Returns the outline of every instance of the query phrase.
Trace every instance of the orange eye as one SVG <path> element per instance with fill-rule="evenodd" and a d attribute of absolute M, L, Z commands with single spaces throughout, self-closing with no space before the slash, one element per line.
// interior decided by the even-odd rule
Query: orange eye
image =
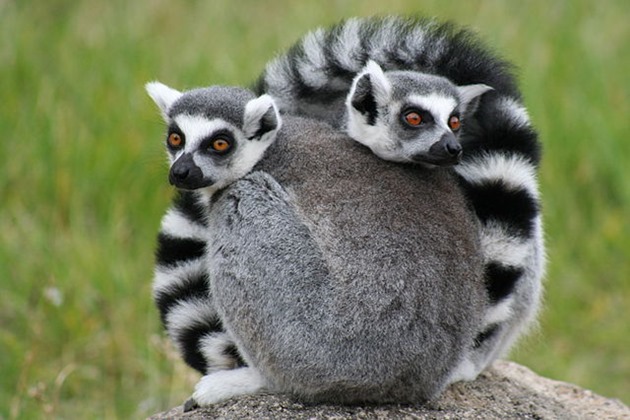
<path fill-rule="evenodd" d="M 179 134 L 175 133 L 171 133 L 169 136 L 167 141 L 169 146 L 170 146 L 174 148 L 179 148 L 183 143 L 182 137 Z"/>
<path fill-rule="evenodd" d="M 222 138 L 217 138 L 212 141 L 211 146 L 212 149 L 217 152 L 225 152 L 231 147 L 231 143 L 227 140 Z"/>
<path fill-rule="evenodd" d="M 420 125 L 423 121 L 422 117 L 418 112 L 414 111 L 410 111 L 404 114 L 404 121 L 409 125 L 414 127 Z"/>
<path fill-rule="evenodd" d="M 456 116 L 451 116 L 449 119 L 448 124 L 451 129 L 451 130 L 455 131 L 459 129 L 461 126 L 461 120 Z"/>

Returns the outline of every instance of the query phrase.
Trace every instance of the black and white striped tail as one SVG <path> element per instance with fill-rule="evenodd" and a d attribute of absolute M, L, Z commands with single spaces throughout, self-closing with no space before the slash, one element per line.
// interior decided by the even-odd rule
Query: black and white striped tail
<path fill-rule="evenodd" d="M 539 190 L 536 176 L 540 157 L 540 146 L 525 109 L 515 98 L 499 95 L 487 95 L 477 114 L 477 124 L 463 139 L 464 159 L 455 169 L 465 194 L 480 223 L 480 235 L 485 267 L 485 281 L 490 303 L 482 326 L 473 346 L 470 358 L 472 374 L 463 373 L 462 378 L 473 377 L 495 359 L 505 354 L 518 337 L 534 320 L 539 307 L 542 289 L 541 285 L 545 261 Z"/>
<path fill-rule="evenodd" d="M 354 78 L 365 66 L 368 60 L 376 61 L 384 70 L 410 70 L 436 74 L 447 78 L 457 85 L 483 83 L 508 96 L 519 98 L 519 93 L 511 72 L 511 64 L 498 58 L 479 42 L 472 33 L 449 23 L 441 23 L 424 18 L 384 17 L 380 18 L 352 18 L 326 29 L 321 28 L 307 34 L 291 48 L 268 63 L 255 88 L 259 93 L 268 93 L 274 97 L 281 111 L 326 120 L 334 125 L 339 126 L 344 101 Z M 329 115 L 332 104 L 337 115 Z"/>
<path fill-rule="evenodd" d="M 200 193 L 180 191 L 162 220 L 161 228 L 157 239 L 156 262 L 153 286 L 153 295 L 163 324 L 187 364 L 204 374 L 219 369 L 229 369 L 243 364 L 234 344 L 224 329 L 212 301 L 209 280 L 205 263 L 205 251 L 207 235 L 207 228 Z"/>

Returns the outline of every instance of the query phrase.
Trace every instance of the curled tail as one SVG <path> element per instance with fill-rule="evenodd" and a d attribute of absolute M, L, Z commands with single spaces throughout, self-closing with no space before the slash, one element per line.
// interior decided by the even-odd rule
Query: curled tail
<path fill-rule="evenodd" d="M 205 264 L 205 252 L 207 236 L 207 227 L 204 208 L 200 203 L 200 194 L 181 190 L 163 219 L 157 240 L 156 261 L 153 285 L 153 296 L 159 311 L 162 323 L 187 364 L 204 374 L 210 371 L 235 367 L 244 364 L 232 340 L 225 331 L 214 306 L 210 290 L 209 278 Z"/>
<path fill-rule="evenodd" d="M 476 366 L 474 376 L 496 358 L 504 354 L 523 331 L 534 319 L 539 308 L 545 259 L 540 200 L 537 178 L 537 173 L 540 157 L 540 144 L 524 107 L 516 100 L 508 96 L 488 94 L 483 100 L 476 117 L 476 124 L 470 128 L 463 141 L 464 153 L 463 161 L 454 168 L 466 196 L 480 223 L 480 232 L 485 268 L 485 282 L 490 302 L 483 324 L 474 344 L 471 358 Z"/>
<path fill-rule="evenodd" d="M 410 70 L 440 75 L 459 85 L 483 83 L 493 87 L 496 91 L 518 99 L 519 93 L 511 71 L 511 65 L 498 57 L 481 44 L 473 33 L 449 23 L 440 23 L 431 19 L 421 18 L 384 17 L 380 18 L 351 18 L 327 29 L 321 28 L 310 32 L 286 52 L 268 63 L 255 88 L 258 93 L 266 92 L 276 98 L 281 111 L 326 120 L 330 123 L 338 122 L 343 112 L 343 102 L 351 86 L 353 78 L 363 69 L 369 59 L 375 61 L 385 70 Z M 331 117 L 331 106 L 337 110 L 336 118 Z"/>

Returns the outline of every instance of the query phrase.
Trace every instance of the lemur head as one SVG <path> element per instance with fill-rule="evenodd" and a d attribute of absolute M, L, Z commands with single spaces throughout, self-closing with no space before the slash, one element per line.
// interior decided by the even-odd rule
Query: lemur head
<path fill-rule="evenodd" d="M 169 182 L 178 188 L 188 190 L 203 189 L 211 193 L 246 175 L 263 156 L 268 146 L 272 144 L 281 125 L 281 119 L 273 100 L 268 94 L 256 98 L 252 92 L 241 88 L 216 86 L 180 92 L 158 82 L 151 82 L 146 85 L 147 92 L 158 106 L 167 125 L 166 147 L 170 163 Z"/>
<path fill-rule="evenodd" d="M 462 154 L 462 148 L 458 139 L 463 120 L 469 115 L 473 114 L 481 95 L 492 88 L 483 84 L 456 86 L 447 79 L 442 77 L 413 71 L 392 71 L 384 72 L 378 64 L 370 60 L 365 67 L 355 78 L 346 101 L 347 113 L 347 131 L 352 138 L 368 147 L 377 155 L 385 160 L 420 163 L 430 166 L 447 166 L 457 164 Z"/>

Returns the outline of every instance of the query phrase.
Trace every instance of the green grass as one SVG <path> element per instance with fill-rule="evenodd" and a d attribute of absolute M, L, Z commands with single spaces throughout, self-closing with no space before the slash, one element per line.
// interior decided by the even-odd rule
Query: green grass
<path fill-rule="evenodd" d="M 312 2 L 272 1 L 103 2 L 1 0 L 0 11 L 0 127 L 7 136 L 0 144 L 0 418 L 140 418 L 182 402 L 190 392 L 197 377 L 176 358 L 164 337 L 150 298 L 154 237 L 172 191 L 167 185 L 159 114 L 142 89 L 145 82 L 156 78 L 180 89 L 211 84 L 247 84 L 254 80 L 266 61 L 311 28 L 354 15 L 422 12 L 471 26 L 497 50 L 518 65 L 526 102 L 546 148 L 541 174 L 549 258 L 546 300 L 538 331 L 521 345 L 513 357 L 541 374 L 575 383 L 630 403 L 630 184 L 627 180 L 630 153 L 628 135 L 630 54 L 629 7 L 626 1 L 525 2 L 385 1 Z"/>

